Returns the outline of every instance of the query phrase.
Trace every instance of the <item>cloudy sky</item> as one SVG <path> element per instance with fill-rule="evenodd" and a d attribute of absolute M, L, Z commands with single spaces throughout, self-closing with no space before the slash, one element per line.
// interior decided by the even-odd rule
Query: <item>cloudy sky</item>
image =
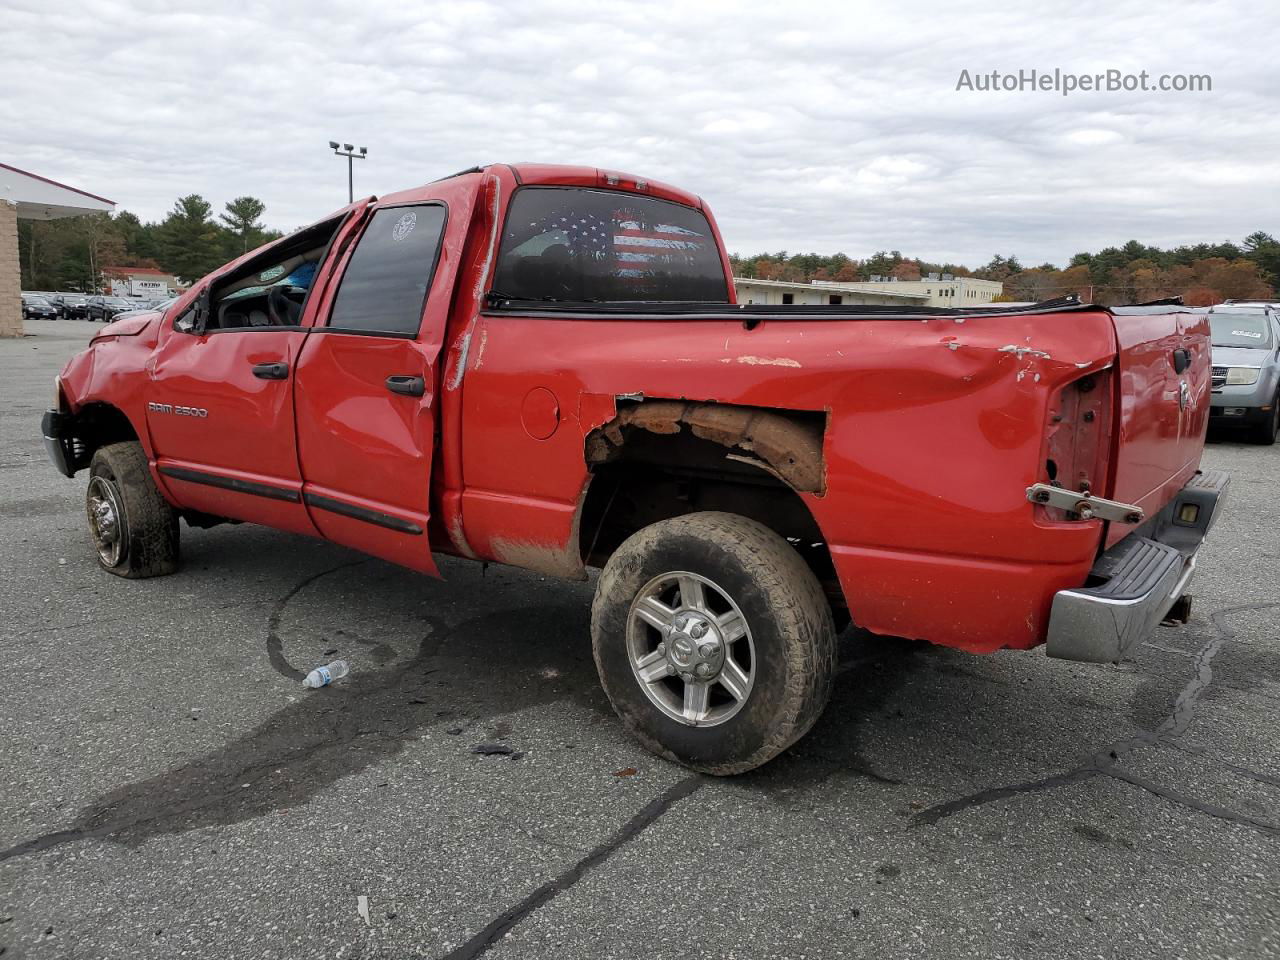
<path fill-rule="evenodd" d="M 518 3 L 391 3 L 384 0 L 185 4 L 147 0 L 0 0 L 0 160 L 114 199 L 146 219 L 160 219 L 178 195 L 199 192 L 216 205 L 246 193 L 265 200 L 268 224 L 290 230 L 346 202 L 346 168 L 326 147 L 331 138 L 369 147 L 369 159 L 356 164 L 357 192 L 385 193 L 489 161 L 573 162 L 625 170 L 693 189 L 713 205 L 731 251 L 843 251 L 856 258 L 889 248 L 929 260 L 981 264 L 996 252 L 1061 264 L 1075 252 L 1136 239 L 1160 245 L 1239 238 L 1258 228 L 1280 235 L 1280 6 L 1273 3 L 1076 2 L 1052 14 L 1013 4 L 753 3 L 523 0 Z M 1210 74 L 1212 92 L 957 92 L 960 75 L 1056 69 L 1073 73 Z"/>

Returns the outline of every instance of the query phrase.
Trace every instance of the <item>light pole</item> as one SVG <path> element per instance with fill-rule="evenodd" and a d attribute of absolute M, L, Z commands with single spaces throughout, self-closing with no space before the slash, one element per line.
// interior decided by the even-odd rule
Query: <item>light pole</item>
<path fill-rule="evenodd" d="M 330 141 L 329 145 L 338 156 L 345 156 L 348 160 L 348 171 L 349 203 L 353 201 L 353 175 L 352 171 L 354 159 L 366 159 L 368 149 L 362 146 L 358 148 L 358 153 L 353 145 L 348 143 L 340 145 L 337 141 Z"/>

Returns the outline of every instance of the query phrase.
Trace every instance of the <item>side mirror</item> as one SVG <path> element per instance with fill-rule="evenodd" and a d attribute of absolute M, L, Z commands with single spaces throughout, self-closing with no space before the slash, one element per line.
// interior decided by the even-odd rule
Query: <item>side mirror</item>
<path fill-rule="evenodd" d="M 207 290 L 200 294 L 192 304 L 172 321 L 174 329 L 179 332 L 195 335 L 203 334 L 208 326 L 209 306 L 209 298 Z"/>
<path fill-rule="evenodd" d="M 192 313 L 192 327 L 191 332 L 197 335 L 203 334 L 208 326 L 211 306 L 209 290 L 207 287 L 197 298 L 194 303 Z"/>

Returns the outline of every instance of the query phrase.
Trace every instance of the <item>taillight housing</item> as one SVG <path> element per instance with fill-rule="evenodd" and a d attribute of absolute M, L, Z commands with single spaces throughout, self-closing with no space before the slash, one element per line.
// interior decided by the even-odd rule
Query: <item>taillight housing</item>
<path fill-rule="evenodd" d="M 1041 481 L 1076 492 L 1106 496 L 1110 486 L 1109 461 L 1113 424 L 1114 369 L 1106 368 L 1083 376 L 1067 384 L 1051 396 L 1047 416 L 1044 452 L 1041 468 Z M 1077 518 L 1068 511 L 1044 507 L 1048 520 L 1073 520 Z"/>

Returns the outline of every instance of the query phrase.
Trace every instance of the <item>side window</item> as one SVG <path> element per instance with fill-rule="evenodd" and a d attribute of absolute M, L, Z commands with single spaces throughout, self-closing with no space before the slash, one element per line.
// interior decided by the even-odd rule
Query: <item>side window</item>
<path fill-rule="evenodd" d="M 388 333 L 412 336 L 417 333 L 434 272 L 447 215 L 446 208 L 438 204 L 383 208 L 375 212 L 357 244 L 341 279 L 328 324 L 333 329 L 357 332 Z"/>
<path fill-rule="evenodd" d="M 346 218 L 344 214 L 318 222 L 264 247 L 235 269 L 213 280 L 206 294 L 198 298 L 179 316 L 172 320 L 174 330 L 189 333 L 207 333 L 277 329 L 296 329 L 300 325 L 304 308 L 318 270 L 328 251 L 329 245 Z"/>

